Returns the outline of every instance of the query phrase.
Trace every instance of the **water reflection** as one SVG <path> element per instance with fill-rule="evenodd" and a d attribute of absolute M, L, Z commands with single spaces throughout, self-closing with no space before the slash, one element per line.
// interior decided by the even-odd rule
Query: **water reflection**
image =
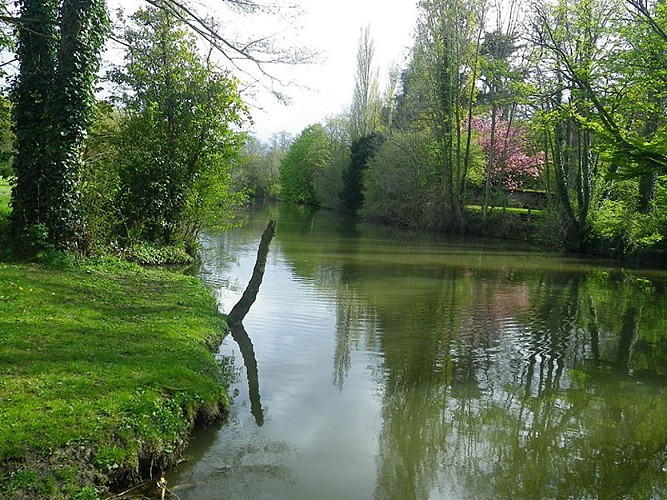
<path fill-rule="evenodd" d="M 316 484 L 318 498 L 432 499 L 436 498 L 667 498 L 667 324 L 666 275 L 658 272 L 631 272 L 482 241 L 457 240 L 353 222 L 342 224 L 330 214 L 301 207 L 271 207 L 257 215 L 258 227 L 269 217 L 280 220 L 274 244 L 277 256 L 267 270 L 261 314 L 256 317 L 255 345 L 263 352 L 246 356 L 251 407 L 256 424 L 264 423 L 256 364 L 264 380 L 279 380 L 280 387 L 262 388 L 262 399 L 272 404 L 271 419 L 262 431 L 272 436 L 295 435 L 286 441 L 296 450 L 286 466 L 293 481 L 272 493 L 272 498 L 308 498 Z M 222 245 L 224 252 L 236 256 L 249 242 L 243 232 Z M 216 287 L 224 288 L 234 279 L 214 277 L 220 263 L 205 267 Z M 323 369 L 334 394 L 320 383 Z M 287 394 L 300 407 L 286 409 Z M 290 280 L 271 289 L 286 273 Z M 371 450 L 361 434 L 377 443 Z M 355 483 L 349 476 L 352 469 L 359 472 Z M 347 476 L 336 473 L 347 465 Z M 376 408 L 377 418 L 365 418 Z M 297 413 L 302 420 L 290 427 Z M 344 488 L 354 483 L 353 494 Z"/>
<path fill-rule="evenodd" d="M 259 377 L 254 349 L 252 342 L 242 323 L 235 322 L 230 324 L 230 332 L 234 340 L 237 344 L 240 350 L 245 368 L 248 385 L 248 391 L 251 408 L 251 413 L 255 419 L 256 424 L 261 427 L 264 423 L 264 412 L 261 403 L 261 398 L 259 388 Z"/>

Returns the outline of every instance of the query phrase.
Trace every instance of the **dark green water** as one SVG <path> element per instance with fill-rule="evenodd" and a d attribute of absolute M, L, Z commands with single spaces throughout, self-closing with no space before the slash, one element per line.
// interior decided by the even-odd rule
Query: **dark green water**
<path fill-rule="evenodd" d="M 230 422 L 197 436 L 189 452 L 194 458 L 167 479 L 181 499 L 379 499 L 502 498 L 667 498 L 667 273 L 654 271 L 625 270 L 602 263 L 546 254 L 503 242 L 436 236 L 342 220 L 332 213 L 291 206 L 272 206 L 251 212 L 244 228 L 208 238 L 202 278 L 217 293 L 222 311 L 228 311 L 240 296 L 252 272 L 258 241 L 269 217 L 279 220 L 260 294 L 243 324 L 252 344 L 240 333 L 226 340 L 220 351 L 221 360 L 238 374 Z"/>

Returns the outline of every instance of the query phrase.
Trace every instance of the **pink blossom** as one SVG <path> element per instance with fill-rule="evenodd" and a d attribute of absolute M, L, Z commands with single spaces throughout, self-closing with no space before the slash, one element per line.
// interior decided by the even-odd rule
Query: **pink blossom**
<path fill-rule="evenodd" d="M 496 122 L 493 150 L 494 161 L 491 171 L 491 181 L 496 184 L 500 184 L 510 191 L 521 188 L 524 182 L 539 177 L 545 158 L 543 151 L 531 156 L 526 153 L 528 142 L 526 131 L 522 127 L 498 118 Z M 477 140 L 483 149 L 487 157 L 491 148 L 491 123 L 489 119 L 475 117 L 472 123 L 473 130 L 477 132 Z"/>

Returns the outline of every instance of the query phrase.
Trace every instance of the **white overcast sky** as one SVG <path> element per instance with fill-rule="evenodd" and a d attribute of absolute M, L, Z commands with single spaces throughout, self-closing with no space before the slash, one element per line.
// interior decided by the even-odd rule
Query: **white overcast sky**
<path fill-rule="evenodd" d="M 265 141 L 274 133 L 285 131 L 295 135 L 311 124 L 321 122 L 328 116 L 339 114 L 350 105 L 354 86 L 357 48 L 361 29 L 368 25 L 375 45 L 374 65 L 378 67 L 381 82 L 386 80 L 391 64 L 402 66 L 411 43 L 417 12 L 415 0 L 273 0 L 276 5 L 299 5 L 303 14 L 288 24 L 281 24 L 280 19 L 254 14 L 238 19 L 212 0 L 191 0 L 190 5 L 200 5 L 195 10 L 201 14 L 213 13 L 221 22 L 223 34 L 233 40 L 253 36 L 259 38 L 281 31 L 286 45 L 304 46 L 321 54 L 321 63 L 281 67 L 267 67 L 267 71 L 284 81 L 294 81 L 298 84 L 279 89 L 292 99 L 289 105 L 280 104 L 273 96 L 256 88 L 256 95 L 244 95 L 245 100 L 250 103 L 254 124 L 250 131 Z M 109 0 L 108 4 L 112 13 L 121 5 L 127 14 L 147 4 L 141 0 Z M 120 53 L 117 48 L 107 53 L 107 59 L 118 60 Z M 270 81 L 265 78 L 262 83 L 269 85 Z"/>
<path fill-rule="evenodd" d="M 322 54 L 320 63 L 288 68 L 278 72 L 281 76 L 285 75 L 311 90 L 288 86 L 286 93 L 292 97 L 291 105 L 283 106 L 267 95 L 261 95 L 256 98 L 264 110 L 253 109 L 254 132 L 260 139 L 266 139 L 273 133 L 285 130 L 296 135 L 308 125 L 322 121 L 325 117 L 338 114 L 350 105 L 353 92 L 358 42 L 361 29 L 368 24 L 375 46 L 374 64 L 380 69 L 380 79 L 385 81 L 392 63 L 403 65 L 411 41 L 417 13 L 415 0 L 337 0 L 333 1 L 313 0 L 297 0 L 304 12 L 298 23 L 302 26 L 293 30 L 299 42 L 315 49 Z"/>

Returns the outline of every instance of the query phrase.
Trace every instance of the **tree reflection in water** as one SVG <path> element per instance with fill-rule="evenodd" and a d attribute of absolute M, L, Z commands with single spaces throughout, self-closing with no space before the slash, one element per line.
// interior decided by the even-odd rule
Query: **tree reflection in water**
<path fill-rule="evenodd" d="M 447 247 L 414 233 L 367 225 L 360 233 L 344 227 L 332 235 L 317 213 L 298 207 L 286 207 L 270 215 L 282 221 L 276 240 L 291 275 L 335 303 L 336 336 L 332 354 L 332 384 L 343 392 L 358 353 L 363 353 L 379 402 L 381 418 L 375 462 L 375 498 L 384 499 L 475 498 L 667 498 L 667 295 L 664 282 L 649 276 L 520 252 L 493 251 L 493 247 L 447 241 Z M 262 419 L 254 355 L 242 352 L 249 376 L 252 410 L 258 424 Z"/>
<path fill-rule="evenodd" d="M 239 347 L 243 360 L 246 371 L 249 393 L 249 398 L 251 405 L 251 412 L 257 425 L 261 427 L 264 423 L 264 411 L 261 404 L 259 386 L 259 378 L 256 358 L 253 346 L 251 340 L 242 323 L 236 322 L 230 322 L 229 326 L 232 337 Z"/>
<path fill-rule="evenodd" d="M 337 296 L 338 334 L 335 357 L 334 379 L 339 386 L 349 369 L 350 349 L 359 348 L 361 331 L 382 355 L 377 380 L 381 386 L 383 423 L 377 460 L 376 499 L 425 499 L 439 495 L 487 498 L 655 498 L 667 496 L 667 426 L 667 396 L 664 385 L 665 361 L 664 318 L 656 324 L 641 315 L 644 309 L 665 309 L 665 301 L 652 284 L 629 275 L 609 276 L 605 273 L 540 276 L 457 267 L 424 270 L 421 276 L 413 270 L 401 277 L 400 290 L 387 282 L 384 287 L 367 285 L 388 272 L 364 264 L 352 271 L 349 259 L 342 267 Z"/>

